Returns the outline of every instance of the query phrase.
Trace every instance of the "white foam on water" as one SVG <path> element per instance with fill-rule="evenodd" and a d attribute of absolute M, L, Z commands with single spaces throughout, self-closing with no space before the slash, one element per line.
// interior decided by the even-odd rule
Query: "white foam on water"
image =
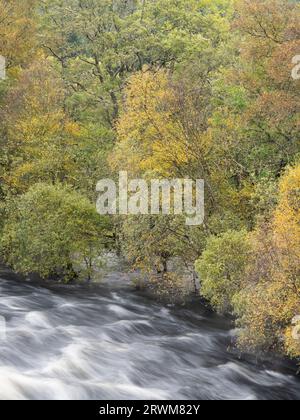
<path fill-rule="evenodd" d="M 248 400 L 259 399 L 267 393 L 275 399 L 283 396 L 296 397 L 300 395 L 300 384 L 297 378 L 282 372 L 261 369 L 249 363 L 240 361 L 226 350 L 232 334 L 224 320 L 203 315 L 200 310 L 195 314 L 194 310 L 173 308 L 172 310 L 126 290 L 116 292 L 100 289 L 98 293 L 73 287 L 67 293 L 51 292 L 44 293 L 42 289 L 18 283 L 0 282 L 2 291 L 0 306 L 5 312 L 7 339 L 0 341 L 0 399 L 155 399 L 235 399 Z"/>
<path fill-rule="evenodd" d="M 26 315 L 25 320 L 30 324 L 35 327 L 43 328 L 47 329 L 52 327 L 51 326 L 49 322 L 49 320 L 46 314 L 42 312 L 38 311 L 32 311 Z"/>

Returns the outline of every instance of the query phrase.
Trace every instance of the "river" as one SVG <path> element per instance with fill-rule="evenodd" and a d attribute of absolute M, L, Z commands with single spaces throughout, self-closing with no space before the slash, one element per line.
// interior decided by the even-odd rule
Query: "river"
<path fill-rule="evenodd" d="M 2 272 L 0 276 L 0 315 L 6 322 L 6 337 L 2 331 L 0 342 L 0 399 L 125 399 L 276 399 L 300 399 L 300 381 L 294 374 L 292 366 L 283 362 L 275 364 L 258 364 L 253 360 L 240 360 L 237 353 L 231 348 L 232 326 L 229 321 L 212 313 L 197 301 L 185 307 L 174 307 L 160 304 L 137 292 L 130 285 L 130 275 L 120 271 L 116 271 L 109 274 L 101 286 L 91 287 L 54 285 L 45 287 L 35 284 L 17 281 L 11 274 Z"/>

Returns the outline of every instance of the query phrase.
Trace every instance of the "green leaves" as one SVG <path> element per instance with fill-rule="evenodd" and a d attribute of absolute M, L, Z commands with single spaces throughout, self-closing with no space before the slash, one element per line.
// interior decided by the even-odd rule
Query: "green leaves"
<path fill-rule="evenodd" d="M 7 216 L 1 244 L 2 253 L 6 262 L 12 266 L 14 270 L 22 274 L 37 273 L 43 278 L 60 278 L 66 281 L 79 277 L 83 279 L 90 278 L 93 273 L 93 269 L 101 262 L 101 253 L 108 243 L 109 233 L 109 225 L 106 219 L 97 214 L 94 206 L 84 197 L 65 186 L 58 184 L 54 186 L 45 184 L 37 184 L 25 194 L 8 202 L 7 207 Z"/>
<path fill-rule="evenodd" d="M 211 237 L 208 241 L 206 248 L 199 260 L 196 263 L 196 270 L 200 277 L 201 289 L 201 294 L 210 301 L 214 308 L 222 313 L 232 311 L 233 307 L 233 299 L 238 292 L 242 289 L 247 266 L 249 260 L 251 247 L 246 231 L 229 231 L 217 237 Z"/>

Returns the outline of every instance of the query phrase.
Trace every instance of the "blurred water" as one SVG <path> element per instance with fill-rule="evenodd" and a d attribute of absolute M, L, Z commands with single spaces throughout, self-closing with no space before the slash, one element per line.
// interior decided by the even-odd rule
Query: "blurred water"
<path fill-rule="evenodd" d="M 107 277 L 103 286 L 95 288 L 72 286 L 53 286 L 45 288 L 15 281 L 6 275 L 0 279 L 0 314 L 6 320 L 6 337 L 0 337 L 0 399 L 199 399 L 298 399 L 300 395 L 300 381 L 286 365 L 278 369 L 259 366 L 252 362 L 239 360 L 236 354 L 228 349 L 231 334 L 229 322 L 210 313 L 198 303 L 189 308 L 174 308 L 161 305 L 132 290 L 128 285 L 129 275 L 115 272 Z"/>

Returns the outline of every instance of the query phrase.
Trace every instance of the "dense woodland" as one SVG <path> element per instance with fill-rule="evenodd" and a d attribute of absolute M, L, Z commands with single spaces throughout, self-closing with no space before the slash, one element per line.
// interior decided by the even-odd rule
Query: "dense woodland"
<path fill-rule="evenodd" d="M 42 277 L 66 281 L 92 279 L 103 253 L 112 250 L 119 252 L 137 269 L 155 278 L 157 288 L 167 295 L 182 287 L 180 275 L 167 270 L 167 262 L 175 258 L 185 267 L 194 267 L 201 281 L 201 294 L 219 313 L 232 313 L 237 320 L 238 332 L 237 343 L 243 349 L 257 352 L 271 351 L 300 358 L 300 341 L 297 337 L 300 303 L 300 181 L 299 108 L 300 81 L 292 78 L 293 57 L 300 54 L 300 6 L 298 1 L 274 0 L 0 0 L 0 54 L 7 59 L 7 78 L 0 81 L 0 229 L 1 259 L 20 274 L 37 273 Z M 186 227 L 182 216 L 151 216 L 111 217 L 98 215 L 95 206 L 97 180 L 104 178 L 116 179 L 120 170 L 127 170 L 131 178 L 179 178 L 204 179 L 206 184 L 205 223 L 197 227 Z"/>

